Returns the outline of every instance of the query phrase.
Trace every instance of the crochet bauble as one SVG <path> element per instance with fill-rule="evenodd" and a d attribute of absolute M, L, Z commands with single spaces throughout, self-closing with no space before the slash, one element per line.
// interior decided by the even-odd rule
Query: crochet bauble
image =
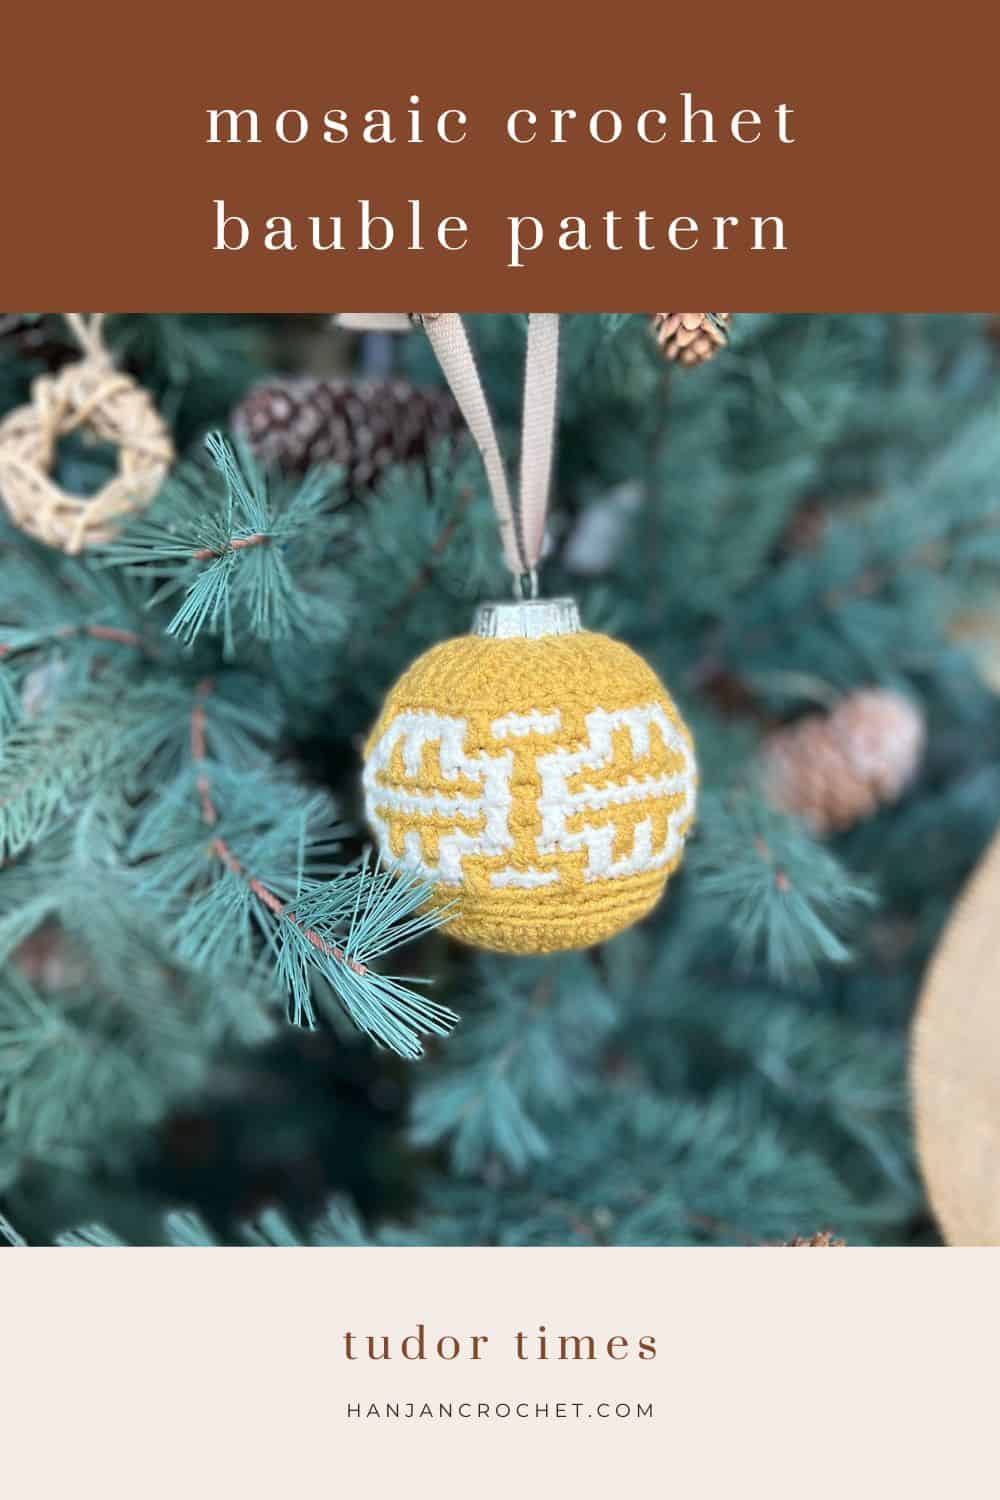
<path fill-rule="evenodd" d="M 582 630 L 572 599 L 481 605 L 470 635 L 440 643 L 418 659 L 392 688 L 366 746 L 364 780 L 367 813 L 384 857 L 432 883 L 435 902 L 452 902 L 455 910 L 445 930 L 462 941 L 494 951 L 530 954 L 589 947 L 630 926 L 653 907 L 680 861 L 695 809 L 697 774 L 691 738 L 669 694 L 647 663 L 620 641 Z"/>

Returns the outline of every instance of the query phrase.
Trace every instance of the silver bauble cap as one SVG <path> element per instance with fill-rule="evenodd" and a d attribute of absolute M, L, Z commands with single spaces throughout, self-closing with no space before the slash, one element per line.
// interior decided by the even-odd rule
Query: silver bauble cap
<path fill-rule="evenodd" d="M 581 628 L 579 613 L 575 600 L 570 597 L 482 603 L 477 609 L 471 633 L 482 638 L 505 639 L 535 639 L 552 635 L 567 635 L 580 632 Z"/>

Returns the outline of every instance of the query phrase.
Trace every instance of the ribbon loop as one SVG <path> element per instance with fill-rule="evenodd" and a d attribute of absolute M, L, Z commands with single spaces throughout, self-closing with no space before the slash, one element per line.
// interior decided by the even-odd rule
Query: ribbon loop
<path fill-rule="evenodd" d="M 487 398 L 462 318 L 455 312 L 420 319 L 448 383 L 482 457 L 498 523 L 505 560 L 521 597 L 537 597 L 537 570 L 543 546 L 554 451 L 558 373 L 559 314 L 529 314 L 525 370 L 519 493 L 514 505 Z"/>
<path fill-rule="evenodd" d="M 546 517 L 553 465 L 557 399 L 559 314 L 534 314 L 529 316 L 522 418 L 522 432 L 518 513 L 524 557 L 531 574 L 537 569 L 544 543 Z"/>
<path fill-rule="evenodd" d="M 93 360 L 109 360 L 110 356 L 103 340 L 102 333 L 105 313 L 92 313 L 88 319 L 82 313 L 65 313 L 64 317 L 71 331 L 76 338 L 85 356 Z"/>

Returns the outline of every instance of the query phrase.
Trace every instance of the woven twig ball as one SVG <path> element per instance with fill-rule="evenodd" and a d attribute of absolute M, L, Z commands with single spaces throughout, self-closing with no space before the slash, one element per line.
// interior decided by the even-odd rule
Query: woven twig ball
<path fill-rule="evenodd" d="M 33 382 L 30 403 L 11 411 L 0 423 L 0 496 L 14 523 L 26 534 L 70 554 L 111 538 L 119 519 L 151 504 L 175 456 L 171 437 L 148 392 L 127 375 L 115 369 L 106 355 L 89 355 Z M 58 441 L 78 429 L 118 448 L 117 472 L 92 496 L 73 495 L 60 487 L 51 476 Z"/>

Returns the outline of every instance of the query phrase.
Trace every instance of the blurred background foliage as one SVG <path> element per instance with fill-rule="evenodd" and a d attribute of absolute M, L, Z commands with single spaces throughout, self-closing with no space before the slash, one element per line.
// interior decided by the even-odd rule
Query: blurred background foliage
<path fill-rule="evenodd" d="M 4 526 L 0 544 L 0 1205 L 11 1239 L 103 1243 L 758 1244 L 831 1229 L 852 1243 L 920 1244 L 935 1238 L 913 1157 L 905 1077 L 907 1030 L 920 979 L 944 920 L 1000 813 L 1000 717 L 994 647 L 1000 561 L 1000 348 L 988 316 L 736 315 L 729 344 L 697 369 L 665 359 L 642 316 L 565 317 L 559 451 L 544 587 L 577 595 L 586 624 L 629 640 L 663 676 L 694 730 L 704 777 L 699 825 L 684 867 L 653 917 L 600 950 L 522 961 L 460 949 L 420 913 L 424 889 L 395 885 L 365 860 L 358 779 L 360 742 L 393 678 L 426 646 L 467 629 L 476 600 L 506 589 L 479 460 L 459 436 L 423 335 L 346 334 L 317 317 L 111 316 L 107 336 L 120 362 L 154 393 L 183 455 L 156 502 L 106 547 L 69 560 Z M 872 688 L 915 710 L 925 744 L 916 771 L 889 777 L 873 813 L 840 787 L 836 820 L 801 766 L 797 809 L 761 780 L 773 738 Z M 32 380 L 74 354 L 56 314 L 0 318 L 0 414 L 28 398 Z M 519 427 L 524 318 L 470 317 L 481 368 L 512 456 Z M 57 455 L 60 482 L 86 494 L 114 457 L 75 443 Z"/>

